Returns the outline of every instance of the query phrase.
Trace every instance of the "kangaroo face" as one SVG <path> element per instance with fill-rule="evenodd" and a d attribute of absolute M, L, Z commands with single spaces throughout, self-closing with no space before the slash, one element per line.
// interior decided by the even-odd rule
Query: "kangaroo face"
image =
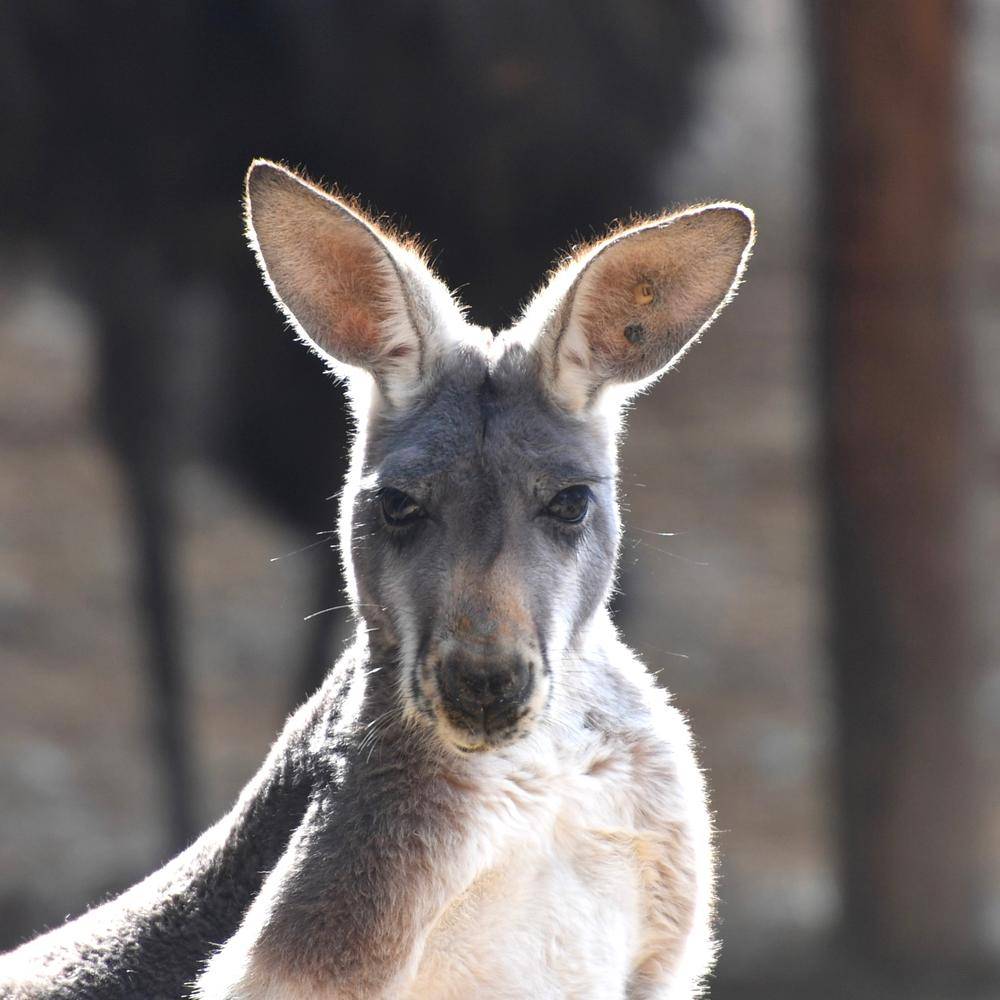
<path fill-rule="evenodd" d="M 450 747 L 467 752 L 495 748 L 523 735 L 544 716 L 553 684 L 572 683 L 573 665 L 590 622 L 606 602 L 614 571 L 619 529 L 615 500 L 615 449 L 621 401 L 671 367 L 734 294 L 754 240 L 752 214 L 737 204 L 699 206 L 635 226 L 585 250 L 558 270 L 515 327 L 496 338 L 467 324 L 460 306 L 417 254 L 346 205 L 276 165 L 258 161 L 247 177 L 247 230 L 268 285 L 302 339 L 347 381 L 359 428 L 342 507 L 341 550 L 356 612 L 364 621 L 382 662 L 398 665 L 398 693 L 406 713 Z"/>
<path fill-rule="evenodd" d="M 611 582 L 618 540 L 612 448 L 606 424 L 572 418 L 546 402 L 528 358 L 517 350 L 494 366 L 471 352 L 451 359 L 419 407 L 399 416 L 377 416 L 370 422 L 360 484 L 354 499 L 352 557 L 364 616 L 372 628 L 387 630 L 399 642 L 401 671 L 400 690 L 408 709 L 433 724 L 446 741 L 466 751 L 498 746 L 525 733 L 544 711 L 572 639 L 603 603 Z"/>

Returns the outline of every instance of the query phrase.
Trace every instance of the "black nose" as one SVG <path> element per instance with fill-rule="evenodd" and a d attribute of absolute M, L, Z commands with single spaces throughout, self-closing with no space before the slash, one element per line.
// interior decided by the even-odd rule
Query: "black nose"
<path fill-rule="evenodd" d="M 439 682 L 441 695 L 449 715 L 465 727 L 488 734 L 509 728 L 522 716 L 524 706 L 530 697 L 534 681 L 534 672 L 531 662 L 521 657 L 513 657 L 482 659 L 454 654 L 440 664 Z"/>

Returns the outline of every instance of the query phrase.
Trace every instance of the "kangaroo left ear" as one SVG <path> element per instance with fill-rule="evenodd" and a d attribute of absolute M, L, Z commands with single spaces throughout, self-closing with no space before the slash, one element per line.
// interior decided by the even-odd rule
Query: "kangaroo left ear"
<path fill-rule="evenodd" d="M 462 342 L 466 325 L 459 306 L 418 255 L 383 232 L 354 207 L 312 185 L 280 165 L 264 160 L 255 160 L 246 176 L 245 205 L 248 237 L 271 293 L 302 338 L 337 372 L 346 375 L 357 368 L 369 372 L 383 397 L 394 407 L 409 406 L 429 380 L 438 358 Z"/>
<path fill-rule="evenodd" d="M 526 322 L 540 311 L 544 318 L 536 345 L 548 389 L 564 409 L 577 412 L 589 405 L 606 385 L 615 384 L 640 388 L 670 368 L 709 325 L 736 292 L 756 236 L 752 211 L 736 203 L 717 203 L 690 208 L 626 230 L 598 244 L 561 271 L 526 313 Z"/>

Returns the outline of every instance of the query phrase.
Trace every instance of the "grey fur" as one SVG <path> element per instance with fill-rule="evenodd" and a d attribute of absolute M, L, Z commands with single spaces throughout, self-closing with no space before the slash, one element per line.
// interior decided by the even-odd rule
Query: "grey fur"
<path fill-rule="evenodd" d="M 520 348 L 512 348 L 491 369 L 482 355 L 460 349 L 446 358 L 432 387 L 413 411 L 377 415 L 369 427 L 361 475 L 372 484 L 354 496 L 356 530 L 351 551 L 375 646 L 399 644 L 390 588 L 411 594 L 420 631 L 417 640 L 420 662 L 425 662 L 440 641 L 454 636 L 455 620 L 462 619 L 473 633 L 495 629 L 497 613 L 487 599 L 459 598 L 458 575 L 477 577 L 487 573 L 501 554 L 520 569 L 520 590 L 529 603 L 530 623 L 516 639 L 535 654 L 537 671 L 548 672 L 546 623 L 552 619 L 552 584 L 569 564 L 584 568 L 572 611 L 573 633 L 605 603 L 612 580 L 618 542 L 614 456 L 606 420 L 598 416 L 583 420 L 565 414 L 542 393 L 536 360 Z M 379 529 L 378 491 L 383 484 L 399 487 L 421 499 L 430 516 L 405 542 L 403 553 Z M 563 526 L 544 514 L 546 504 L 562 487 L 587 483 L 594 496 L 585 532 Z M 413 689 L 414 677 L 402 681 Z"/>
<path fill-rule="evenodd" d="M 710 876 L 707 815 L 683 720 L 648 693 L 648 679 L 615 638 L 606 611 L 619 542 L 616 484 L 617 412 L 594 404 L 571 412 L 553 388 L 549 360 L 530 341 L 509 340 L 499 353 L 454 344 L 423 361 L 423 337 L 432 338 L 440 296 L 425 292 L 419 273 L 398 271 L 420 339 L 419 389 L 399 405 L 388 395 L 363 412 L 342 510 L 341 541 L 357 586 L 358 637 L 319 691 L 291 720 L 233 810 L 183 854 L 127 893 L 0 959 L 0 995 L 11 1000 L 100 998 L 249 997 L 304 995 L 389 996 L 435 914 L 476 876 L 463 861 L 481 833 L 482 762 L 542 733 L 558 743 L 560 727 L 588 737 L 589 766 L 599 770 L 610 753 L 627 760 L 638 795 L 639 829 L 652 828 L 656 845 L 671 845 L 650 905 L 662 921 L 664 945 L 631 972 L 628 996 L 650 996 L 672 975 Z M 448 700 L 455 677 L 465 682 L 528 677 L 490 730 L 487 711 Z M 549 515 L 548 504 L 565 487 L 585 485 L 593 496 L 588 515 L 574 526 Z M 388 489 L 402 490 L 418 502 L 425 516 L 405 529 L 393 528 L 382 511 Z M 322 285 L 309 276 L 306 337 L 322 324 Z M 265 164 L 256 170 L 275 180 L 257 188 L 296 192 L 290 175 Z M 605 630 L 599 648 L 587 645 L 596 623 Z M 294 273 L 274 288 L 287 309 L 287 285 Z"/>
<path fill-rule="evenodd" d="M 85 998 L 144 1000 L 172 1000 L 185 994 L 212 948 L 233 933 L 267 873 L 281 855 L 319 787 L 330 782 L 345 749 L 336 726 L 355 665 L 347 657 L 322 691 L 292 716 L 257 775 L 249 783 L 231 812 L 174 860 L 125 893 L 0 958 L 0 995 L 6 1000 L 79 1000 Z M 314 751 L 314 733 L 327 728 L 333 738 L 318 752 Z"/>

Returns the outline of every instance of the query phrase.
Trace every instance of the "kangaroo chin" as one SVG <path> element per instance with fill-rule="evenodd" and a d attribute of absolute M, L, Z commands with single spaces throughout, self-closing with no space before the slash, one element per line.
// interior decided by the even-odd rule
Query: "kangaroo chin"
<path fill-rule="evenodd" d="M 620 541 L 617 452 L 622 404 L 673 365 L 728 303 L 741 279 L 755 235 L 750 211 L 731 202 L 697 206 L 620 229 L 563 264 L 513 328 L 494 337 L 467 324 L 462 309 L 420 256 L 348 205 L 272 162 L 257 161 L 246 176 L 247 233 L 265 281 L 299 337 L 350 387 L 358 428 L 341 509 L 340 542 L 359 634 L 320 690 L 292 719 L 233 810 L 183 854 L 134 889 L 0 960 L 0 993 L 12 998 L 195 996 L 205 1000 L 415 998 L 693 997 L 712 962 L 713 848 L 706 794 L 685 721 L 616 634 L 607 609 Z"/>

